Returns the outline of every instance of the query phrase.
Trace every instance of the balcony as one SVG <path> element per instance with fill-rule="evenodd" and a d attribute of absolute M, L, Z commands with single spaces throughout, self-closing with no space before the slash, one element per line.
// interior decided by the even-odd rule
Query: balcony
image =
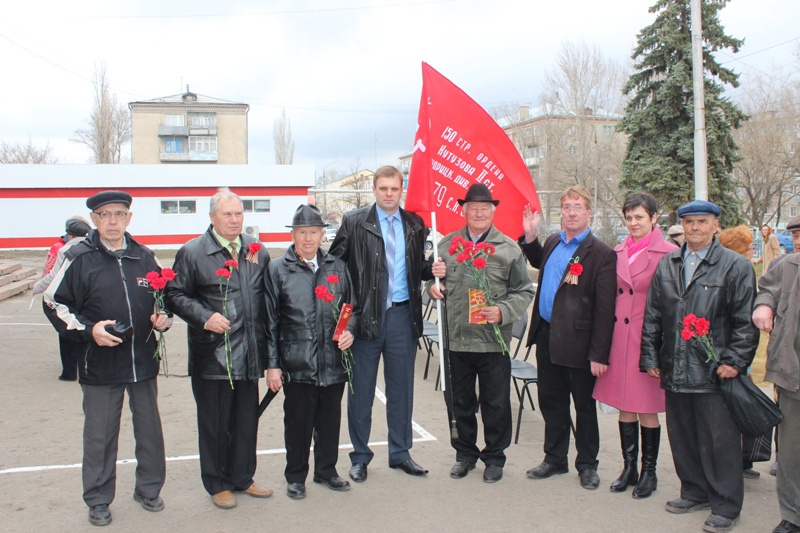
<path fill-rule="evenodd" d="M 176 153 L 160 152 L 160 162 L 187 162 L 190 160 L 189 153 Z"/>
<path fill-rule="evenodd" d="M 179 137 L 188 137 L 189 133 L 189 128 L 186 126 L 172 126 L 160 125 L 158 133 L 159 137 L 168 137 L 172 136 Z"/>

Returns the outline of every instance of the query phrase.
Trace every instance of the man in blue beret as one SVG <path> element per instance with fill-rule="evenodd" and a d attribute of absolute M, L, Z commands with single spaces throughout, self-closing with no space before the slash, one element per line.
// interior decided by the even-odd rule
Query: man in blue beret
<path fill-rule="evenodd" d="M 755 271 L 744 256 L 722 247 L 716 238 L 721 210 L 715 203 L 697 200 L 683 205 L 677 211 L 684 229 L 685 241 L 682 247 L 661 259 L 650 286 L 646 307 L 641 349 L 640 370 L 659 380 L 666 393 L 666 416 L 669 440 L 677 473 L 681 483 L 680 498 L 667 502 L 666 510 L 677 515 L 711 507 L 711 513 L 703 527 L 704 531 L 715 533 L 730 531 L 739 520 L 744 495 L 741 452 L 741 434 L 720 392 L 720 380 L 733 378 L 746 371 L 753 359 L 758 342 L 758 331 L 750 319 L 756 292 Z M 718 362 L 711 358 L 693 332 L 711 337 Z"/>

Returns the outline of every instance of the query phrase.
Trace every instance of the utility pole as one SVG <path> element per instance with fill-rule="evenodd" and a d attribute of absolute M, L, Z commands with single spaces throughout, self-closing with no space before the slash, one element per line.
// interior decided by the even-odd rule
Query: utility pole
<path fill-rule="evenodd" d="M 701 14 L 702 0 L 692 0 L 690 13 L 691 21 L 693 87 L 694 109 L 694 162 L 695 184 L 695 200 L 708 200 L 707 155 L 704 86 L 704 66 L 702 42 L 702 18 Z"/>

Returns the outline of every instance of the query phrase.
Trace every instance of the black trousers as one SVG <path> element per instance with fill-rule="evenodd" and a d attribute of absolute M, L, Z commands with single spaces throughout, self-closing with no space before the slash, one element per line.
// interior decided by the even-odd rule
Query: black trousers
<path fill-rule="evenodd" d="M 599 450 L 599 433 L 596 404 L 592 395 L 596 379 L 588 368 L 573 368 L 553 363 L 550 356 L 550 325 L 542 320 L 537 333 L 537 347 L 536 352 L 538 371 L 538 398 L 541 412 L 545 422 L 545 435 L 544 442 L 545 462 L 561 466 L 567 466 L 571 425 L 570 394 L 576 410 L 575 443 L 577 454 L 575 466 L 579 472 L 588 468 L 597 469 L 598 465 L 597 457 Z"/>
<path fill-rule="evenodd" d="M 510 380 L 511 370 L 509 357 L 500 352 L 488 353 L 464 352 L 450 351 L 451 386 L 454 399 L 453 405 L 458 435 L 458 439 L 451 439 L 451 443 L 456 452 L 456 460 L 475 464 L 479 458 L 487 465 L 505 466 L 506 457 L 504 451 L 511 444 L 512 430 L 512 419 L 510 399 Z M 485 447 L 480 451 L 476 445 L 478 428 L 476 412 L 479 402 L 484 431 Z M 476 377 L 479 385 L 479 396 L 476 396 Z"/>
<path fill-rule="evenodd" d="M 76 344 L 67 340 L 59 334 L 59 342 L 60 354 L 62 365 L 62 372 L 60 377 L 71 380 L 77 379 L 78 375 L 78 369 L 77 346 Z"/>
<path fill-rule="evenodd" d="M 285 384 L 283 388 L 285 396 L 284 407 L 285 440 L 287 465 L 285 471 L 285 477 L 288 483 L 305 483 L 309 469 L 310 448 L 313 436 L 314 444 L 314 472 L 317 477 L 326 478 L 337 476 L 336 464 L 338 459 L 338 451 L 341 420 L 341 401 L 346 383 L 335 384 L 325 387 L 310 384 L 290 382 Z"/>
<path fill-rule="evenodd" d="M 212 495 L 227 490 L 244 490 L 252 484 L 257 462 L 256 453 L 258 414 L 258 380 L 235 380 L 233 390 L 228 379 L 215 380 L 199 378 L 192 376 L 192 387 L 197 407 L 198 434 L 201 476 L 203 484 L 208 493 Z"/>
<path fill-rule="evenodd" d="M 744 485 L 742 473 L 742 455 L 741 434 L 720 393 L 675 393 L 666 391 L 666 417 L 668 434 L 676 471 L 681 482 L 681 498 L 697 502 L 709 502 L 713 513 L 730 518 L 739 517 L 744 497 Z"/>

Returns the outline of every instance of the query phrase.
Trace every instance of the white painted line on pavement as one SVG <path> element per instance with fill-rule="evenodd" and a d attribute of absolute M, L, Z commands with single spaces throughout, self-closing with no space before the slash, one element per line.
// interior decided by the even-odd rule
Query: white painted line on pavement
<path fill-rule="evenodd" d="M 36 472 L 52 470 L 69 469 L 78 469 L 82 467 L 81 463 L 74 464 L 33 466 L 25 467 L 19 467 L 0 470 L 0 475 L 8 474 Z M 412 420 L 412 429 L 421 436 L 413 439 L 413 442 L 437 441 L 436 437 L 426 430 L 420 425 Z M 172 456 L 165 457 L 167 462 L 194 460 L 199 460 L 199 455 Z M 286 448 L 276 448 L 272 449 L 257 450 L 257 455 L 277 455 L 286 453 Z M 375 396 L 383 403 L 386 404 L 386 398 L 384 393 L 376 386 Z M 136 459 L 123 459 L 116 462 L 117 465 L 133 464 L 137 463 Z M 388 446 L 388 441 L 369 442 L 369 446 Z M 352 449 L 352 444 L 348 443 L 339 445 L 339 449 Z"/>

